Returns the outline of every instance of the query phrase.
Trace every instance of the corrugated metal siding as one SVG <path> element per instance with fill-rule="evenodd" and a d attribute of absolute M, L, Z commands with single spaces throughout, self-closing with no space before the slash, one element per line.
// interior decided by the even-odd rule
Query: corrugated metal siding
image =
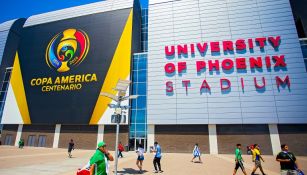
<path fill-rule="evenodd" d="M 5 31 L 10 29 L 13 24 L 17 19 L 15 19 L 13 20 L 7 21 L 3 23 L 0 24 L 0 31 Z"/>
<path fill-rule="evenodd" d="M 222 0 L 218 1 L 204 0 L 183 0 L 161 3 L 157 2 L 149 5 L 148 52 L 148 124 L 209 124 L 256 123 L 307 123 L 307 76 L 290 5 L 288 0 Z M 216 41 L 244 39 L 266 36 L 276 36 L 281 35 L 281 44 L 277 52 L 271 47 L 265 47 L 265 52 L 261 52 L 258 47 L 254 49 L 254 53 L 239 54 L 235 52 L 234 54 L 217 56 L 211 55 L 210 46 L 204 58 L 195 51 L 195 57 L 183 58 L 165 59 L 164 46 Z M 272 55 L 280 55 L 284 54 L 287 65 L 287 71 L 269 72 L 264 67 L 263 72 L 252 72 L 247 63 L 247 73 L 239 73 L 235 70 L 229 74 L 225 73 L 221 70 L 218 76 L 214 70 L 213 76 L 207 69 L 201 76 L 197 75 L 195 64 L 196 60 L 206 60 L 244 57 Z M 187 73 L 170 77 L 165 76 L 164 65 L 169 62 L 176 63 L 180 61 L 187 61 Z M 287 88 L 278 91 L 275 78 L 276 74 L 282 77 L 289 74 L 291 83 L 291 92 Z M 220 87 L 220 78 L 230 79 L 232 87 L 230 93 L 222 93 Z M 258 92 L 255 87 L 253 79 L 256 75 L 259 83 L 262 76 L 266 78 L 266 88 L 264 92 Z M 165 90 L 165 82 L 170 80 L 174 83 L 175 93 L 171 96 L 167 96 Z M 211 87 L 211 93 L 200 94 L 199 89 L 205 78 Z M 181 80 L 191 80 L 187 96 Z M 242 92 L 240 82 L 240 77 L 244 77 L 246 91 Z"/>
<path fill-rule="evenodd" d="M 134 7 L 133 6 L 133 0 L 107 0 L 109 1 L 104 1 L 75 7 L 59 10 L 42 14 L 36 15 L 29 17 L 24 26 L 25 27 L 44 23 L 71 18 L 72 18 L 85 15 L 89 15 L 91 14 L 104 12 L 121 9 Z"/>
<path fill-rule="evenodd" d="M 11 20 L 0 24 L 0 63 L 1 65 L 4 50 L 5 48 L 6 43 L 9 32 L 10 29 L 13 24 L 16 20 Z"/>

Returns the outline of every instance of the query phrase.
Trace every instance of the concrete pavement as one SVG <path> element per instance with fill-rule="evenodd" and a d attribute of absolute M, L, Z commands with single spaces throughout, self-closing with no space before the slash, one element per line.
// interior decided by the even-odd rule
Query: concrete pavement
<path fill-rule="evenodd" d="M 23 149 L 19 149 L 15 147 L 7 146 L 0 146 L 0 174 L 7 175 L 75 175 L 78 168 L 85 165 L 94 152 L 94 150 L 75 150 L 72 152 L 73 158 L 68 158 L 67 153 L 67 149 L 59 149 L 26 147 Z M 163 153 L 163 157 L 161 161 L 163 171 L 165 172 L 159 174 L 170 175 L 223 175 L 232 174 L 234 166 L 234 155 L 211 155 L 203 154 L 202 157 L 203 163 L 191 163 L 192 154 L 176 153 Z M 124 152 L 124 158 L 120 158 L 118 170 L 119 174 L 138 174 L 138 170 L 136 164 L 136 153 L 132 152 Z M 274 156 L 264 156 L 265 161 L 263 165 L 265 172 L 269 175 L 279 175 L 279 165 Z M 145 175 L 154 174 L 152 162 L 154 154 L 148 153 L 145 156 L 143 167 Z M 248 174 L 250 174 L 253 167 L 253 163 L 250 156 L 244 154 L 245 164 L 244 164 Z M 303 170 L 307 173 L 307 157 L 297 157 Z M 110 167 L 111 173 L 114 167 L 114 162 L 111 162 Z M 237 171 L 239 175 L 244 174 L 239 170 Z M 258 174 L 261 174 L 258 169 Z"/>

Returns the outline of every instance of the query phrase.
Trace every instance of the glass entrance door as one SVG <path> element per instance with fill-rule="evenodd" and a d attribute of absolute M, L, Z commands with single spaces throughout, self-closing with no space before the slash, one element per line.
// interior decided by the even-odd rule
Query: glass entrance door
<path fill-rule="evenodd" d="M 12 135 L 6 135 L 4 145 L 12 145 Z"/>
<path fill-rule="evenodd" d="M 35 146 L 35 142 L 36 136 L 32 135 L 31 134 L 28 138 L 28 146 Z"/>
<path fill-rule="evenodd" d="M 40 135 L 38 141 L 38 147 L 45 147 L 46 145 L 46 136 L 42 135 Z"/>
<path fill-rule="evenodd" d="M 146 153 L 147 145 L 147 139 L 145 138 L 135 138 L 135 147 L 134 145 L 135 150 L 139 147 L 140 143 L 142 145 Z"/>

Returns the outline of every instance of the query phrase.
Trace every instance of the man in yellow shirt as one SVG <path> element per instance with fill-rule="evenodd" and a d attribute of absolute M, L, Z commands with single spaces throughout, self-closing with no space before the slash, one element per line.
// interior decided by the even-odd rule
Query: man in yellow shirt
<path fill-rule="evenodd" d="M 258 144 L 254 144 L 254 149 L 252 151 L 253 162 L 255 162 L 255 167 L 254 167 L 252 172 L 251 175 L 254 175 L 255 171 L 259 168 L 262 174 L 265 175 L 265 174 L 262 167 L 261 163 L 261 159 L 264 163 L 264 160 L 261 155 L 259 146 Z"/>

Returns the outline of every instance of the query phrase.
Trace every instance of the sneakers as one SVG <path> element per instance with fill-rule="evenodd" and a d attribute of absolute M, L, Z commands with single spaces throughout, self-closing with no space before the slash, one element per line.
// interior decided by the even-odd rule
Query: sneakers
<path fill-rule="evenodd" d="M 155 170 L 152 172 L 157 173 L 163 173 L 165 171 L 161 170 L 159 171 Z"/>

